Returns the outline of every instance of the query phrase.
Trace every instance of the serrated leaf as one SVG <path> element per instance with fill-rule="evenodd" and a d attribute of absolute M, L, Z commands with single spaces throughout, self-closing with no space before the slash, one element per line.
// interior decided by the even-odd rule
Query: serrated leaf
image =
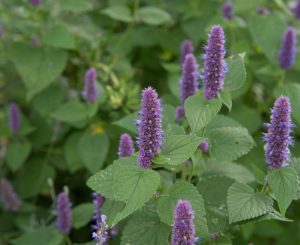
<path fill-rule="evenodd" d="M 242 221 L 250 219 L 266 214 L 272 210 L 273 200 L 268 196 L 264 193 L 260 192 L 255 192 L 249 185 L 239 183 L 235 183 L 229 188 L 228 193 L 227 202 L 229 217 L 229 224 L 236 222 Z"/>
<path fill-rule="evenodd" d="M 155 209 L 154 205 L 147 207 L 150 205 L 146 205 L 146 207 L 136 213 L 133 217 L 127 224 L 123 231 L 121 241 L 121 245 L 128 245 L 126 244 L 135 245 L 142 245 L 140 244 L 147 245 L 168 244 L 168 238 L 171 231 L 171 227 L 160 221 Z"/>
<path fill-rule="evenodd" d="M 297 174 L 296 170 L 292 167 L 286 167 L 270 171 L 268 177 L 268 183 L 278 203 L 279 207 L 280 210 L 283 215 L 285 214 L 286 210 L 294 198 L 295 195 L 297 191 Z"/>
<path fill-rule="evenodd" d="M 194 137 L 186 135 L 174 135 L 167 137 L 163 145 L 161 153 L 158 158 L 154 159 L 153 162 L 160 164 L 164 164 L 175 165 L 181 164 L 186 160 L 191 157 L 199 145 L 201 141 L 200 137 Z"/>
<path fill-rule="evenodd" d="M 207 136 L 209 135 L 211 131 L 213 131 L 218 128 L 227 127 L 242 127 L 240 123 L 239 123 L 233 119 L 229 117 L 222 115 L 216 115 L 206 127 L 205 130 L 205 136 Z"/>
<path fill-rule="evenodd" d="M 222 102 L 229 110 L 230 111 L 231 111 L 232 105 L 232 101 L 231 94 L 227 91 L 221 91 L 223 92 L 219 93 L 219 96 Z"/>
<path fill-rule="evenodd" d="M 167 127 L 166 131 L 165 129 L 165 136 L 168 137 L 172 135 L 185 135 L 185 132 L 184 127 L 181 126 L 177 124 L 170 124 Z"/>
<path fill-rule="evenodd" d="M 245 53 L 237 55 L 231 56 L 228 58 L 226 60 L 228 68 L 228 72 L 226 75 L 224 83 L 224 90 L 227 91 L 233 91 L 238 89 L 242 87 L 246 79 L 246 71 L 244 63 L 244 59 Z"/>
<path fill-rule="evenodd" d="M 11 170 L 15 171 L 20 168 L 29 155 L 31 150 L 31 144 L 28 142 L 21 142 L 23 143 L 17 142 L 13 142 L 8 145 L 8 146 L 6 154 L 6 158 L 7 164 Z"/>
<path fill-rule="evenodd" d="M 155 7 L 147 6 L 139 9 L 138 8 L 137 15 L 141 20 L 143 22 L 150 25 L 160 25 L 169 22 L 171 19 L 171 17 L 169 13 L 161 9 Z"/>
<path fill-rule="evenodd" d="M 225 161 L 227 160 L 230 161 L 235 160 L 249 152 L 253 147 L 256 144 L 246 129 L 241 127 L 221 127 L 223 128 L 218 128 L 210 132 L 208 136 L 210 145 L 210 154 L 213 158 Z"/>
<path fill-rule="evenodd" d="M 173 215 L 174 209 L 179 199 L 180 200 L 189 200 L 193 208 L 195 216 L 195 220 L 194 220 L 196 228 L 196 234 L 199 235 L 203 239 L 208 238 L 208 230 L 205 210 L 204 203 L 203 199 L 201 195 L 193 185 L 187 182 L 179 180 L 170 188 L 169 192 L 160 197 L 158 201 L 157 211 L 161 220 L 169 225 L 172 225 L 173 219 Z"/>
<path fill-rule="evenodd" d="M 127 6 L 123 5 L 113 5 L 115 6 L 111 6 L 103 10 L 102 9 L 102 13 L 108 16 L 113 19 L 125 22 L 131 22 L 133 21 L 133 17 L 132 17 L 130 9 Z"/>
<path fill-rule="evenodd" d="M 107 155 L 109 147 L 109 141 L 108 137 L 106 133 L 102 134 L 98 134 L 86 133 L 81 138 L 78 144 L 78 150 L 82 161 L 85 167 L 92 173 L 99 171 L 102 167 Z"/>
<path fill-rule="evenodd" d="M 184 105 L 186 117 L 193 132 L 197 132 L 202 128 L 208 124 L 219 111 L 221 109 L 222 103 L 220 99 L 204 100 L 201 90 L 201 91 L 194 95 L 187 98 Z"/>
<path fill-rule="evenodd" d="M 77 229 L 78 229 L 84 226 L 90 222 L 92 218 L 94 211 L 95 208 L 93 204 L 91 203 L 84 203 L 82 204 L 81 204 L 72 209 L 72 226 Z"/>

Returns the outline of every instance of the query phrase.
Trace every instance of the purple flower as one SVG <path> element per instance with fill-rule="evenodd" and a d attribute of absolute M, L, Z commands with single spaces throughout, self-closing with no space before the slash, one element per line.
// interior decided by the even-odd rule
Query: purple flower
<path fill-rule="evenodd" d="M 13 134 L 17 134 L 19 132 L 20 128 L 20 110 L 18 105 L 14 102 L 11 102 L 9 106 L 9 123 L 11 130 Z"/>
<path fill-rule="evenodd" d="M 129 134 L 123 133 L 120 138 L 119 145 L 118 154 L 119 158 L 124 157 L 131 156 L 134 152 L 134 144 L 132 139 Z"/>
<path fill-rule="evenodd" d="M 202 75 L 204 86 L 204 97 L 207 99 L 211 99 L 216 98 L 218 94 L 223 88 L 225 75 L 227 71 L 227 66 L 224 57 L 226 52 L 224 47 L 225 41 L 224 33 L 222 27 L 218 25 L 212 27 L 208 38 L 208 42 L 205 48 L 205 54 L 201 56 L 204 60 L 204 67 Z"/>
<path fill-rule="evenodd" d="M 264 139 L 266 143 L 265 148 L 265 152 L 266 162 L 271 169 L 277 169 L 288 165 L 288 162 L 290 155 L 289 147 L 292 143 L 292 139 L 290 135 L 293 125 L 291 119 L 291 107 L 290 102 L 288 97 L 282 96 L 277 99 L 271 112 L 271 120 L 270 124 L 266 124 L 268 131 L 264 136 Z"/>
<path fill-rule="evenodd" d="M 71 230 L 72 223 L 72 219 L 71 204 L 68 195 L 64 192 L 62 192 L 58 195 L 57 200 L 56 206 L 57 212 L 57 216 L 56 225 L 57 229 L 66 234 L 69 234 Z"/>
<path fill-rule="evenodd" d="M 21 201 L 20 199 L 15 192 L 11 184 L 6 180 L 5 179 L 1 179 L 0 182 L 0 199 L 5 209 L 11 211 L 17 211 L 19 210 L 21 205 Z"/>
<path fill-rule="evenodd" d="M 294 64 L 297 50 L 296 48 L 297 42 L 297 38 L 295 29 L 292 27 L 288 27 L 285 32 L 283 36 L 282 41 L 281 47 L 279 53 L 279 64 L 282 69 L 287 69 L 291 67 Z"/>
<path fill-rule="evenodd" d="M 181 58 L 180 56 L 181 64 L 183 64 L 184 63 L 185 57 L 187 54 L 192 54 L 194 52 L 194 48 L 192 42 L 189 40 L 184 40 L 181 44 Z"/>
<path fill-rule="evenodd" d="M 233 4 L 231 2 L 227 2 L 222 5 L 223 14 L 223 18 L 229 20 L 233 19 L 233 12 L 232 14 L 233 8 Z"/>
<path fill-rule="evenodd" d="M 194 245 L 196 240 L 195 236 L 194 219 L 194 213 L 191 205 L 189 201 L 183 200 L 179 200 L 175 208 L 174 213 L 174 217 L 172 235 L 172 240 L 171 244 L 174 245 Z"/>
<path fill-rule="evenodd" d="M 139 136 L 137 140 L 137 143 L 140 149 L 138 157 L 138 163 L 140 167 L 145 168 L 151 168 L 152 160 L 156 154 L 160 153 L 162 145 L 163 137 L 162 125 L 161 114 L 162 113 L 161 104 L 160 100 L 158 98 L 158 94 L 153 88 L 149 87 L 144 89 L 142 93 L 141 109 L 140 116 L 139 128 L 138 130 Z"/>
<path fill-rule="evenodd" d="M 202 142 L 201 142 L 199 146 L 199 148 L 203 151 L 201 152 L 207 153 L 209 149 L 209 144 L 207 140 L 206 140 Z"/>
<path fill-rule="evenodd" d="M 176 110 L 176 120 L 178 121 L 185 116 L 184 108 L 185 107 L 181 105 L 177 107 Z"/>
<path fill-rule="evenodd" d="M 300 0 L 298 0 L 296 4 L 293 9 L 293 12 L 296 18 L 296 19 L 300 20 Z"/>
<path fill-rule="evenodd" d="M 192 54 L 186 54 L 184 62 L 182 68 L 182 77 L 180 83 L 180 93 L 181 107 L 177 113 L 177 120 L 184 116 L 184 109 L 183 104 L 184 106 L 184 101 L 190 96 L 194 95 L 197 91 L 199 86 L 198 80 L 199 76 L 198 71 L 198 65 L 195 56 Z"/>
<path fill-rule="evenodd" d="M 95 102 L 97 99 L 99 94 L 97 84 L 97 79 L 96 81 L 97 76 L 96 69 L 92 68 L 90 68 L 86 73 L 85 78 L 83 95 L 86 101 L 89 102 Z"/>
<path fill-rule="evenodd" d="M 36 6 L 42 3 L 42 0 L 30 0 L 30 2 L 32 6 Z"/>
<path fill-rule="evenodd" d="M 257 9 L 257 13 L 260 15 L 269 15 L 270 13 L 269 9 L 264 7 L 258 7 Z"/>

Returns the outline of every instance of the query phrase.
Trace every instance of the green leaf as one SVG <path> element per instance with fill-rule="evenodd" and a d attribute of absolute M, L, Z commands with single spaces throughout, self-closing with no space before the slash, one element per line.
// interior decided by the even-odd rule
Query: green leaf
<path fill-rule="evenodd" d="M 31 150 L 31 144 L 28 142 L 22 142 L 24 143 L 17 142 L 13 142 L 9 144 L 7 149 L 6 158 L 7 163 L 11 170 L 15 171 L 20 168 L 25 161 L 29 155 Z"/>
<path fill-rule="evenodd" d="M 150 245 L 165 244 L 169 244 L 168 239 L 169 235 L 171 231 L 171 227 L 160 221 L 155 209 L 154 205 L 148 207 L 148 205 L 136 213 L 133 217 L 127 224 L 123 231 L 121 241 L 121 245 L 128 245 L 126 244 L 135 245 Z"/>
<path fill-rule="evenodd" d="M 200 137 L 196 137 L 185 135 L 174 135 L 167 137 L 164 142 L 161 153 L 157 158 L 152 161 L 159 164 L 163 164 L 176 165 L 181 164 L 186 160 L 191 157 L 199 145 L 201 139 Z"/>
<path fill-rule="evenodd" d="M 195 220 L 194 220 L 196 228 L 196 234 L 199 235 L 203 239 L 208 238 L 208 230 L 206 218 L 206 215 L 203 198 L 197 190 L 193 185 L 187 182 L 179 180 L 170 189 L 168 193 L 166 193 L 159 198 L 158 203 L 157 209 L 159 216 L 161 220 L 169 225 L 172 225 L 173 219 L 173 215 L 174 209 L 179 199 L 180 200 L 189 200 L 193 208 L 195 215 Z"/>
<path fill-rule="evenodd" d="M 62 105 L 54 112 L 53 112 L 51 116 L 59 121 L 60 121 L 71 124 L 71 125 L 86 120 L 88 116 L 87 111 L 85 105 L 81 103 L 78 101 L 71 101 Z"/>
<path fill-rule="evenodd" d="M 102 207 L 102 213 L 107 216 L 107 224 L 111 227 L 116 216 L 124 209 L 125 205 L 125 203 L 124 202 L 116 201 L 108 199 L 106 199 Z"/>
<path fill-rule="evenodd" d="M 245 184 L 235 183 L 229 188 L 228 193 L 227 201 L 229 216 L 229 223 L 233 223 L 250 219 L 266 214 L 272 210 L 273 201 L 270 197 L 265 194 L 260 192 L 256 192 L 249 186 Z"/>
<path fill-rule="evenodd" d="M 297 174 L 296 170 L 292 167 L 286 167 L 270 171 L 268 177 L 268 183 L 278 203 L 279 207 L 280 210 L 283 215 L 285 214 L 286 210 L 294 198 L 296 194 L 297 190 Z"/>
<path fill-rule="evenodd" d="M 208 136 L 209 138 L 210 147 L 209 151 L 211 156 L 216 159 L 228 161 L 235 160 L 243 155 L 247 153 L 252 149 L 255 144 L 254 140 L 252 138 L 248 132 L 247 129 L 239 127 L 221 127 L 223 128 L 218 128 L 210 132 Z"/>
<path fill-rule="evenodd" d="M 246 71 L 244 63 L 244 59 L 245 53 L 244 53 L 228 57 L 226 60 L 228 68 L 228 72 L 226 75 L 224 83 L 224 90 L 227 91 L 233 91 L 238 89 L 242 87 L 246 79 Z"/>
<path fill-rule="evenodd" d="M 165 134 L 168 139 L 169 136 L 176 135 L 185 135 L 185 131 L 184 127 L 177 124 L 169 124 L 166 129 Z"/>
<path fill-rule="evenodd" d="M 161 9 L 154 7 L 146 6 L 148 7 L 143 7 L 139 9 L 138 8 L 137 14 L 138 18 L 140 18 L 142 22 L 143 22 L 150 25 L 160 25 L 169 22 L 171 19 L 171 17 L 169 13 Z"/>
<path fill-rule="evenodd" d="M 224 105 L 230 110 L 228 111 L 231 111 L 232 105 L 232 99 L 231 94 L 227 91 L 222 91 L 219 95 L 219 97 Z"/>
<path fill-rule="evenodd" d="M 54 47 L 61 48 L 71 49 L 75 49 L 76 45 L 74 36 L 72 35 L 67 27 L 63 25 L 56 25 L 54 26 L 53 26 L 47 31 L 43 37 L 43 41 L 47 44 Z"/>
<path fill-rule="evenodd" d="M 25 84 L 27 92 L 27 97 L 30 99 L 36 94 L 40 92 L 48 86 L 52 82 L 59 77 L 65 66 L 67 59 L 67 54 L 63 51 L 58 49 L 47 47 L 37 47 L 27 44 L 23 43 L 14 43 L 9 46 L 8 55 L 15 65 Z"/>
<path fill-rule="evenodd" d="M 89 132 L 89 133 L 84 134 L 81 138 L 78 144 L 78 148 L 79 154 L 84 165 L 91 173 L 94 173 L 100 170 L 102 167 L 107 155 L 109 147 L 109 141 L 108 137 L 106 133 L 102 134 L 93 134 Z"/>
<path fill-rule="evenodd" d="M 54 228 L 48 227 L 44 227 L 46 228 L 40 228 L 35 230 L 31 232 L 26 233 L 20 237 L 16 239 L 12 240 L 12 244 L 17 245 L 27 245 L 40 244 L 55 245 L 59 245 L 63 244 L 64 240 L 64 236 Z"/>
<path fill-rule="evenodd" d="M 113 5 L 115 6 L 111 6 L 103 10 L 102 13 L 108 16 L 113 19 L 125 22 L 131 22 L 133 21 L 133 17 L 132 17 L 130 9 L 127 6 L 123 5 Z"/>
<path fill-rule="evenodd" d="M 78 229 L 84 226 L 89 223 L 92 219 L 95 207 L 94 206 L 92 203 L 85 203 L 81 204 L 72 209 L 72 226 L 77 229 Z"/>
<path fill-rule="evenodd" d="M 83 166 L 82 160 L 81 159 L 80 154 L 78 150 L 78 144 L 82 135 L 82 133 L 79 133 L 78 132 L 71 134 L 66 140 L 64 146 L 64 155 L 66 162 L 67 165 L 71 173 L 73 173 L 82 168 Z"/>
<path fill-rule="evenodd" d="M 124 117 L 119 120 L 114 122 L 113 124 L 125 129 L 135 134 L 137 134 L 137 127 L 134 122 L 135 122 L 135 120 L 139 118 L 138 113 L 139 112 L 134 112 Z"/>
<path fill-rule="evenodd" d="M 80 13 L 85 12 L 93 8 L 93 3 L 92 5 L 93 0 L 88 1 L 84 0 L 59 0 L 61 8 L 66 11 L 70 11 L 76 13 Z"/>
<path fill-rule="evenodd" d="M 186 117 L 193 132 L 197 132 L 202 128 L 208 124 L 219 111 L 221 108 L 222 103 L 220 99 L 204 100 L 201 90 L 201 91 L 194 95 L 187 98 L 184 105 Z"/>

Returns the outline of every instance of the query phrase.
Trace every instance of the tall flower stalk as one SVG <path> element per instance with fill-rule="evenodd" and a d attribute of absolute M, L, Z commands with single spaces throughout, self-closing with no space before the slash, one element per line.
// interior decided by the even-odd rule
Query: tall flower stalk
<path fill-rule="evenodd" d="M 57 216 L 56 225 L 57 229 L 61 231 L 62 233 L 69 234 L 71 230 L 72 226 L 72 214 L 71 207 L 72 205 L 67 194 L 65 192 L 61 192 L 57 197 L 57 201 L 56 206 Z"/>
<path fill-rule="evenodd" d="M 91 102 L 91 103 L 96 101 L 99 95 L 98 87 L 97 86 L 97 82 L 96 77 L 97 79 L 97 74 L 96 69 L 92 68 L 91 68 L 86 72 L 85 76 L 84 87 L 83 96 L 87 102 Z"/>

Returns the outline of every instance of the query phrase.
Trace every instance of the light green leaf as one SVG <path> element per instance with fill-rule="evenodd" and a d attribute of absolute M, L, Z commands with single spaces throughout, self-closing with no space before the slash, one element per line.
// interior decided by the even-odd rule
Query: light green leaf
<path fill-rule="evenodd" d="M 125 22 L 131 22 L 133 21 L 133 17 L 132 17 L 130 9 L 127 6 L 123 5 L 116 5 L 109 7 L 103 10 L 102 13 L 108 16 L 113 19 Z"/>
<path fill-rule="evenodd" d="M 297 190 L 297 174 L 296 170 L 292 167 L 286 167 L 270 171 L 268 177 L 268 183 L 278 203 L 279 207 L 280 210 L 283 215 L 285 214 L 286 210 L 294 198 L 296 194 Z"/>
<path fill-rule="evenodd" d="M 239 183 L 235 183 L 229 188 L 228 193 L 227 201 L 229 216 L 229 223 L 233 223 L 250 219 L 266 214 L 272 210 L 273 201 L 270 197 L 265 194 L 261 192 L 255 192 L 249 185 Z"/>
<path fill-rule="evenodd" d="M 106 199 L 102 207 L 102 213 L 107 216 L 107 221 L 106 221 L 109 226 L 112 226 L 113 224 L 113 222 L 117 215 L 124 209 L 125 205 L 125 203 L 120 201 L 116 201 L 108 199 Z"/>
<path fill-rule="evenodd" d="M 109 147 L 109 141 L 108 137 L 106 133 L 102 134 L 93 134 L 90 132 L 85 134 L 81 137 L 81 138 L 78 145 L 78 150 L 82 161 L 85 167 L 92 173 L 99 171 L 102 167 L 107 155 Z"/>
<path fill-rule="evenodd" d="M 15 65 L 25 84 L 27 92 L 27 96 L 29 99 L 44 89 L 52 82 L 59 77 L 65 66 L 67 59 L 67 54 L 61 50 L 48 47 L 36 47 L 28 44 L 22 43 L 14 43 L 9 46 L 8 55 Z"/>
<path fill-rule="evenodd" d="M 143 22 L 150 25 L 160 25 L 169 22 L 171 19 L 171 17 L 169 13 L 161 9 L 154 7 L 147 6 L 141 8 L 137 11 L 137 15 L 141 20 Z"/>
<path fill-rule="evenodd" d="M 67 27 L 63 25 L 57 25 L 53 26 L 47 31 L 43 37 L 43 41 L 47 44 L 54 47 L 61 48 L 71 49 L 75 49 L 75 45 L 76 45 L 74 36 L 71 33 Z"/>
<path fill-rule="evenodd" d="M 224 105 L 230 110 L 228 111 L 231 111 L 232 105 L 232 99 L 231 94 L 227 91 L 222 91 L 219 95 L 219 97 Z"/>
<path fill-rule="evenodd" d="M 80 13 L 85 12 L 93 8 L 93 4 L 92 4 L 94 0 L 88 0 L 90 1 L 82 0 L 60 0 L 60 5 L 62 9 L 66 11 L 70 11 L 76 13 Z"/>
<path fill-rule="evenodd" d="M 244 53 L 228 57 L 226 60 L 228 68 L 228 72 L 226 75 L 224 83 L 224 90 L 227 91 L 233 91 L 238 89 L 242 87 L 246 79 L 246 71 L 244 63 L 244 58 L 245 54 Z"/>
<path fill-rule="evenodd" d="M 160 197 L 158 201 L 157 211 L 161 220 L 169 225 L 172 225 L 173 219 L 173 215 L 174 209 L 179 199 L 180 200 L 189 200 L 193 208 L 195 216 L 195 220 L 194 220 L 196 228 L 196 234 L 199 235 L 203 239 L 208 238 L 208 230 L 206 218 L 206 215 L 203 198 L 197 190 L 193 185 L 187 182 L 179 180 L 170 188 L 169 192 Z"/>
<path fill-rule="evenodd" d="M 11 142 L 8 146 L 6 155 L 6 159 L 7 163 L 11 170 L 15 171 L 20 168 L 25 161 L 29 155 L 31 150 L 31 144 L 28 142 Z"/>
<path fill-rule="evenodd" d="M 210 154 L 213 158 L 225 161 L 227 160 L 230 161 L 235 160 L 243 155 L 247 153 L 252 149 L 255 144 L 254 140 L 252 138 L 248 132 L 247 129 L 239 127 L 221 127 L 223 128 L 218 128 L 210 132 L 209 136 L 210 150 Z"/>
<path fill-rule="evenodd" d="M 219 111 L 221 108 L 222 103 L 220 99 L 204 100 L 202 93 L 203 92 L 202 90 L 195 95 L 194 95 L 187 98 L 184 105 L 186 117 L 193 132 L 197 132 L 202 128 L 208 124 Z"/>
<path fill-rule="evenodd" d="M 163 164 L 176 165 L 181 164 L 186 160 L 191 157 L 199 145 L 201 141 L 200 137 L 184 135 L 173 135 L 166 138 L 162 148 L 161 154 L 155 159 L 152 161 L 159 164 Z"/>
<path fill-rule="evenodd" d="M 84 226 L 89 223 L 92 219 L 95 207 L 94 206 L 92 203 L 85 203 L 81 204 L 72 209 L 72 226 L 77 229 L 78 229 Z"/>
<path fill-rule="evenodd" d="M 114 122 L 113 124 L 125 129 L 135 134 L 137 134 L 137 127 L 134 122 L 139 118 L 138 113 L 139 112 L 134 112 L 124 117 L 119 120 Z"/>
<path fill-rule="evenodd" d="M 185 131 L 184 127 L 177 124 L 169 124 L 166 129 L 165 132 L 166 137 L 168 137 L 174 135 L 185 135 Z"/>

